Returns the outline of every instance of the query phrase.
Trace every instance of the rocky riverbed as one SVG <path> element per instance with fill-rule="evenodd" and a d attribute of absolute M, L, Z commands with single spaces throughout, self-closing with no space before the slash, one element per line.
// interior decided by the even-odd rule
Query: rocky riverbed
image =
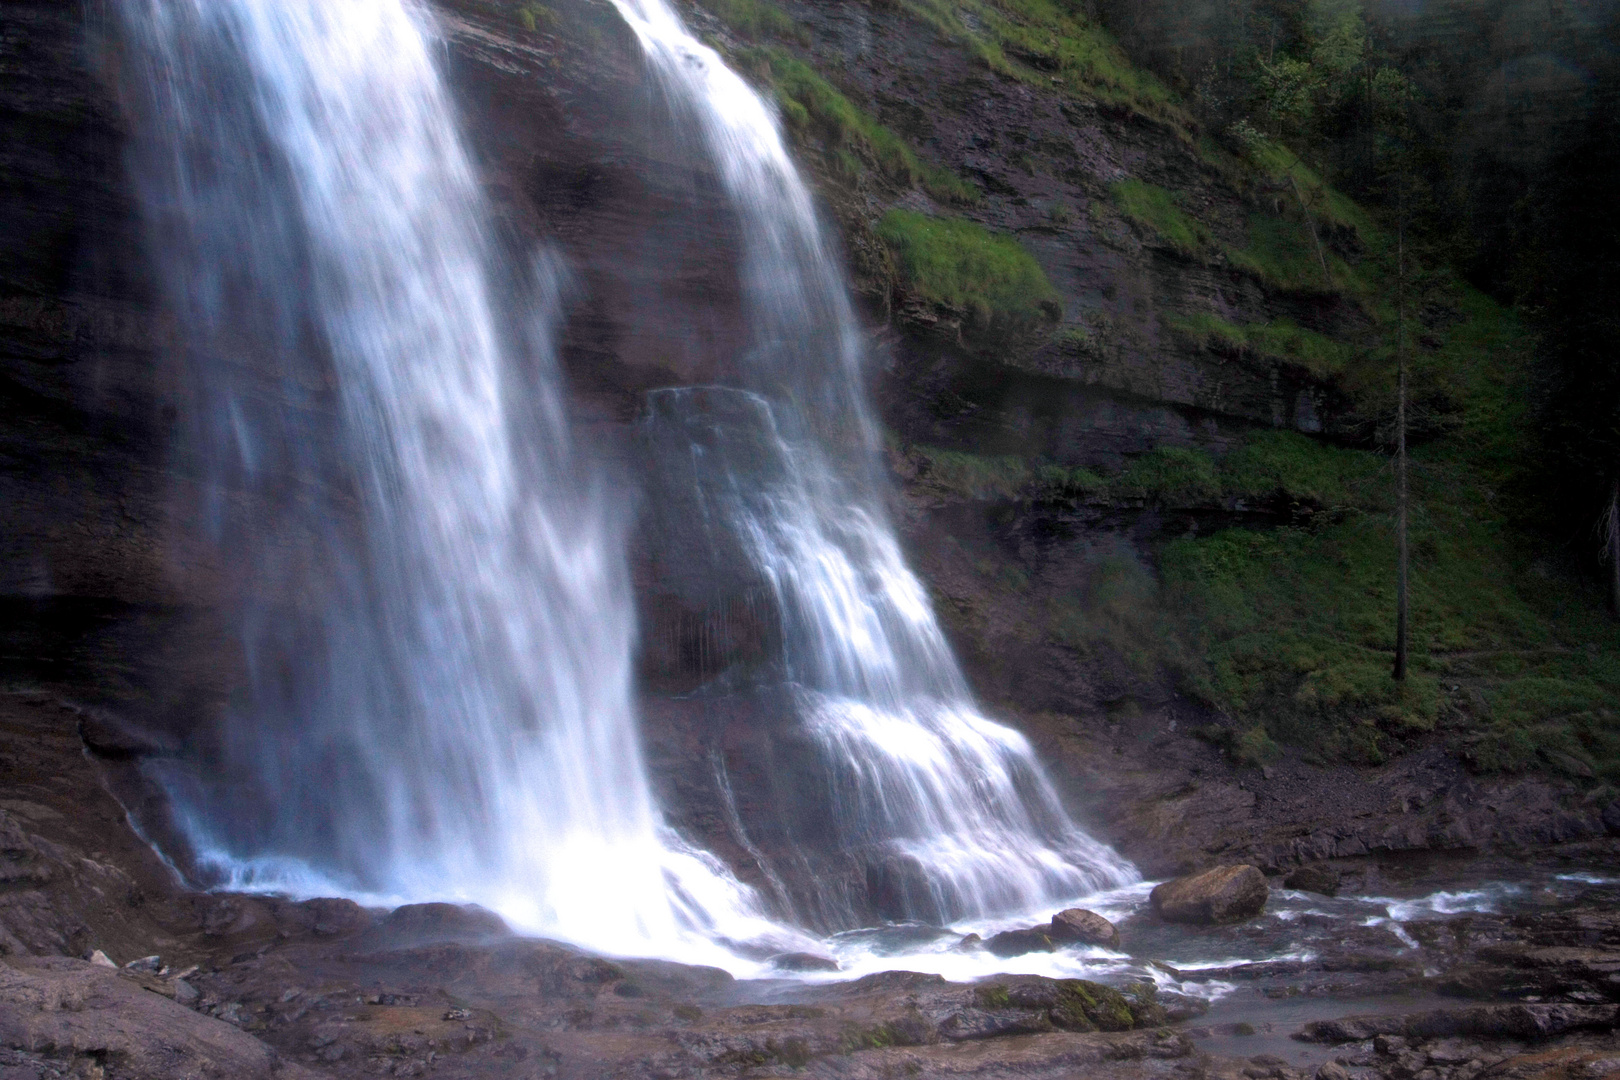
<path fill-rule="evenodd" d="M 191 892 L 133 830 L 110 788 L 127 792 L 130 746 L 94 716 L 39 694 L 0 699 L 0 943 L 0 1075 L 6 1080 L 397 1075 L 453 1078 L 810 1076 L 1179 1077 L 1597 1080 L 1620 1073 L 1620 842 L 1599 840 L 1492 856 L 1421 853 L 1336 861 L 1269 878 L 1261 914 L 1213 926 L 1169 922 L 1154 913 L 1147 882 L 1087 900 L 1119 930 L 1118 947 L 1049 940 L 1030 952 L 998 957 L 983 942 L 1017 921 L 971 927 L 889 926 L 821 941 L 823 965 L 782 957 L 772 977 L 739 979 L 721 969 L 587 954 L 565 944 L 513 936 L 493 913 L 445 904 L 369 910 L 348 901 Z"/>

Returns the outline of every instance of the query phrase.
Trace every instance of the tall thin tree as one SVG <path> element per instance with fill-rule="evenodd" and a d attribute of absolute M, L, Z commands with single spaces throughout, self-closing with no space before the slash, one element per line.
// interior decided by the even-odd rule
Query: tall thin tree
<path fill-rule="evenodd" d="M 1397 573 L 1397 616 L 1394 669 L 1393 676 L 1397 682 L 1405 682 L 1408 668 L 1408 634 L 1409 612 L 1408 576 L 1408 471 L 1406 438 L 1407 434 L 1407 367 L 1404 330 L 1405 306 L 1404 228 L 1405 223 L 1404 182 L 1399 199 L 1397 283 L 1397 347 L 1398 387 L 1396 429 L 1397 446 L 1396 459 L 1398 568 Z"/>
<path fill-rule="evenodd" d="M 1613 613 L 1620 616 L 1620 476 L 1611 482 L 1608 505 L 1601 523 L 1604 539 L 1606 557 L 1609 562 L 1610 602 Z"/>

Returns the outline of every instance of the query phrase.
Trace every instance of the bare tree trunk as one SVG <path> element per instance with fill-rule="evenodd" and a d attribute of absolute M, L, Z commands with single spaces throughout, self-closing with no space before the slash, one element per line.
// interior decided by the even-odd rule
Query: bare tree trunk
<path fill-rule="evenodd" d="M 1322 245 L 1320 241 L 1316 224 L 1304 197 L 1300 186 L 1291 168 L 1289 168 L 1289 177 L 1298 201 L 1306 219 L 1320 264 L 1324 274 L 1325 286 L 1331 291 L 1333 287 L 1333 282 Z"/>
<path fill-rule="evenodd" d="M 1612 483 L 1609 504 L 1605 520 L 1605 536 L 1608 558 L 1610 565 L 1610 601 L 1612 610 L 1616 615 L 1620 615 L 1620 477 Z"/>
<path fill-rule="evenodd" d="M 1398 385 L 1397 422 L 1397 528 L 1398 550 L 1397 607 L 1394 679 L 1398 682 L 1405 682 L 1408 666 L 1408 486 L 1406 439 L 1407 427 L 1407 370 L 1404 337 L 1404 206 L 1398 236 L 1398 314 L 1397 337 Z"/>

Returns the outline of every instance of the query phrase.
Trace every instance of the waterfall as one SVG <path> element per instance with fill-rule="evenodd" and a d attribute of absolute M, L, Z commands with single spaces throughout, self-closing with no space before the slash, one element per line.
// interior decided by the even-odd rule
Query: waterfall
<path fill-rule="evenodd" d="M 525 274 L 504 269 L 486 234 L 488 214 L 434 62 L 431 22 L 407 0 L 120 0 L 124 83 L 135 135 L 130 165 L 147 219 L 154 263 L 177 325 L 189 398 L 183 442 L 226 591 L 232 594 L 248 676 L 214 736 L 153 767 L 201 864 L 224 886 L 406 900 L 455 899 L 485 903 L 520 927 L 612 952 L 714 960 L 713 940 L 769 933 L 752 892 L 666 829 L 648 786 L 633 705 L 634 616 L 619 517 L 571 451 L 549 336 L 557 273 L 543 257 Z"/>
<path fill-rule="evenodd" d="M 976 706 L 922 585 L 906 564 L 885 511 L 876 430 L 866 402 L 864 345 L 838 257 L 830 247 L 807 187 L 791 162 L 772 109 L 712 51 L 695 40 L 663 0 L 615 0 L 674 105 L 694 123 L 741 222 L 744 285 L 754 342 L 734 386 L 669 390 L 654 394 L 649 413 L 664 457 L 684 442 L 689 459 L 685 467 L 706 519 L 725 523 L 774 595 L 782 624 L 782 667 L 798 717 L 817 742 L 830 770 L 828 805 L 843 846 L 891 896 L 896 915 L 937 922 L 1048 910 L 1051 903 L 1135 880 L 1135 869 L 1071 822 L 1027 739 L 984 716 Z"/>

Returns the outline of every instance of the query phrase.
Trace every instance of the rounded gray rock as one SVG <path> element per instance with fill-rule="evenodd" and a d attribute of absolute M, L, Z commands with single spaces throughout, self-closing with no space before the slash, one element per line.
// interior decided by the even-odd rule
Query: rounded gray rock
<path fill-rule="evenodd" d="M 1168 921 L 1204 925 L 1238 922 L 1261 913 L 1269 896 L 1269 890 L 1264 876 L 1258 868 L 1248 865 L 1229 865 L 1162 883 L 1150 893 L 1150 903 L 1157 914 Z"/>
<path fill-rule="evenodd" d="M 1099 914 L 1085 909 L 1074 908 L 1062 911 L 1054 916 L 1047 932 L 1052 941 L 1059 944 L 1082 944 L 1118 949 L 1120 942 L 1118 930 L 1111 922 Z"/>

